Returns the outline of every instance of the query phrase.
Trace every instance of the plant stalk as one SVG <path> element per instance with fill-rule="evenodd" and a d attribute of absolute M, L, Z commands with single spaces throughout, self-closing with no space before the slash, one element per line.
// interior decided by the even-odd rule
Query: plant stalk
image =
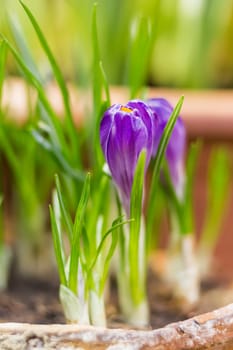
<path fill-rule="evenodd" d="M 184 234 L 180 232 L 180 227 L 178 221 L 174 212 L 173 211 L 171 220 L 172 230 L 171 236 L 170 245 L 168 249 L 168 258 L 166 272 L 166 278 L 169 283 L 172 287 L 175 297 L 181 300 L 187 305 L 192 305 L 196 303 L 199 299 L 200 289 L 198 265 L 197 258 L 195 250 L 195 245 L 194 236 L 192 233 L 188 233 Z"/>
<path fill-rule="evenodd" d="M 124 243 L 120 245 L 120 262 L 118 272 L 118 292 L 120 307 L 124 316 L 126 321 L 132 325 L 139 327 L 144 326 L 142 327 L 148 326 L 149 322 L 149 313 L 146 290 L 146 263 L 145 234 L 144 221 L 142 217 L 140 227 L 139 238 L 137 242 L 138 247 L 137 252 L 138 256 L 134 258 L 137 259 L 137 263 L 133 266 L 138 268 L 136 270 L 132 270 L 132 267 L 129 261 L 131 247 L 129 237 L 129 232 L 122 232 L 124 235 L 123 239 Z M 137 278 L 137 285 L 132 285 L 131 281 L 135 279 L 135 275 Z M 135 298 L 135 290 L 137 290 L 137 298 Z"/>
<path fill-rule="evenodd" d="M 98 295 L 95 290 L 91 290 L 89 293 L 89 300 L 90 314 L 91 324 L 94 326 L 101 327 L 105 327 L 107 326 L 105 310 L 104 295 Z"/>

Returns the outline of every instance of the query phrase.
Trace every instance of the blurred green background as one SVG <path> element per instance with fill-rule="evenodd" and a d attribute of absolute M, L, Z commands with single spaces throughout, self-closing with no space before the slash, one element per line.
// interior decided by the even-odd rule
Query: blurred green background
<path fill-rule="evenodd" d="M 146 58 L 144 76 L 144 83 L 148 85 L 157 86 L 191 88 L 233 88 L 233 46 L 232 42 L 233 20 L 233 0 L 109 0 L 98 0 L 98 25 L 101 57 L 110 84 L 126 84 L 130 78 L 130 55 L 137 50 L 138 60 Z M 91 19 L 94 0 L 23 0 L 29 6 L 43 30 L 50 45 L 66 77 L 84 86 L 89 83 L 92 58 L 91 39 Z M 12 37 L 12 26 L 17 30 L 22 30 L 40 69 L 49 76 L 49 68 L 34 32 L 22 8 L 17 0 L 1 0 L 0 23 L 0 32 L 5 33 L 8 37 Z M 140 45 L 134 47 L 132 43 L 136 32 L 146 30 L 150 46 Z M 17 72 L 12 59 L 9 63 L 9 73 Z"/>

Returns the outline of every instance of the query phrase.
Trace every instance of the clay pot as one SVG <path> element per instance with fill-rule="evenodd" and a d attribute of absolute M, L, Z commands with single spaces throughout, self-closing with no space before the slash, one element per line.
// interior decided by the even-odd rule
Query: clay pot
<path fill-rule="evenodd" d="M 0 338 L 1 350 L 16 350 L 25 349 L 30 350 L 34 349 L 59 350 L 103 349 L 114 350 L 145 350 L 149 349 L 160 350 L 179 350 L 183 349 L 190 350 L 204 349 L 227 350 L 233 349 L 233 303 L 209 313 L 197 316 L 184 321 L 171 324 L 163 328 L 150 331 L 114 329 L 109 329 L 72 325 L 39 325 L 12 323 L 5 323 L 0 325 Z"/>

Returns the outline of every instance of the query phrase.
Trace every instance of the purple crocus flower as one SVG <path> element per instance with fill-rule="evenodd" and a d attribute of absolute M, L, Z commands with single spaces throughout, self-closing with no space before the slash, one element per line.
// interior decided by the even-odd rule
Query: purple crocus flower
<path fill-rule="evenodd" d="M 147 153 L 146 160 L 146 169 L 152 156 L 154 144 L 155 134 L 156 127 L 153 125 L 157 123 L 157 119 L 155 119 L 151 110 L 144 102 L 137 100 L 131 100 L 126 105 L 116 104 L 112 106 L 105 112 L 100 125 L 100 139 L 103 152 L 112 175 L 112 177 L 119 191 L 121 199 L 127 214 L 129 216 L 130 206 L 130 199 L 134 175 L 135 170 L 139 156 L 142 150 L 145 149 Z"/>
<path fill-rule="evenodd" d="M 182 200 L 184 193 L 184 188 L 185 178 L 184 163 L 186 140 L 186 131 L 182 120 L 179 116 L 173 130 L 167 147 L 166 154 L 167 159 L 170 172 L 171 180 L 178 198 Z M 173 111 L 173 108 L 167 100 L 162 98 L 152 98 L 147 101 L 148 106 L 152 109 L 157 125 L 155 127 L 159 129 L 157 133 L 158 137 L 155 139 L 153 149 L 153 156 L 155 156 L 162 134 L 167 123 Z"/>

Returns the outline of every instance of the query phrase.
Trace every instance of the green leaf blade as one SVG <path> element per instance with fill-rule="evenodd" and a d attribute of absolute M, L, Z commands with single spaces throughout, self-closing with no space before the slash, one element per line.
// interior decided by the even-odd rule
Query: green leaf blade
<path fill-rule="evenodd" d="M 7 46 L 5 42 L 3 42 L 5 41 L 0 39 L 0 107 L 1 105 L 2 95 L 4 79 L 5 75 L 5 70 L 7 55 Z"/>
<path fill-rule="evenodd" d="M 144 149 L 140 154 L 134 175 L 134 178 L 132 188 L 130 206 L 130 216 L 133 220 L 130 224 L 130 230 L 129 253 L 130 279 L 132 294 L 135 304 L 138 304 L 144 296 L 142 291 L 144 283 L 141 279 L 139 261 L 139 246 L 141 225 L 142 211 L 142 204 L 144 185 L 145 170 L 146 156 L 146 152 Z"/>
<path fill-rule="evenodd" d="M 80 239 L 83 225 L 84 217 L 89 198 L 90 192 L 90 177 L 91 179 L 90 173 L 88 173 L 84 184 L 83 189 L 77 210 L 76 212 L 72 235 L 71 249 L 70 258 L 69 279 L 68 284 L 69 282 L 69 287 L 76 295 L 77 289 L 77 283 L 78 267 L 80 252 Z"/>
<path fill-rule="evenodd" d="M 57 224 L 57 220 L 54 213 L 53 208 L 50 206 L 49 206 L 52 231 L 54 247 L 55 254 L 57 263 L 60 280 L 63 285 L 67 286 L 67 280 L 65 270 L 65 266 L 63 257 L 64 255 L 62 244 L 60 237 L 59 230 Z"/>
<path fill-rule="evenodd" d="M 72 220 L 67 210 L 66 209 L 65 203 L 65 199 L 63 195 L 61 190 L 60 181 L 58 176 L 56 173 L 55 177 L 55 181 L 57 192 L 59 203 L 61 211 L 61 215 L 66 227 L 66 228 L 68 232 L 68 236 L 71 243 L 72 238 L 72 234 L 73 230 Z"/>

